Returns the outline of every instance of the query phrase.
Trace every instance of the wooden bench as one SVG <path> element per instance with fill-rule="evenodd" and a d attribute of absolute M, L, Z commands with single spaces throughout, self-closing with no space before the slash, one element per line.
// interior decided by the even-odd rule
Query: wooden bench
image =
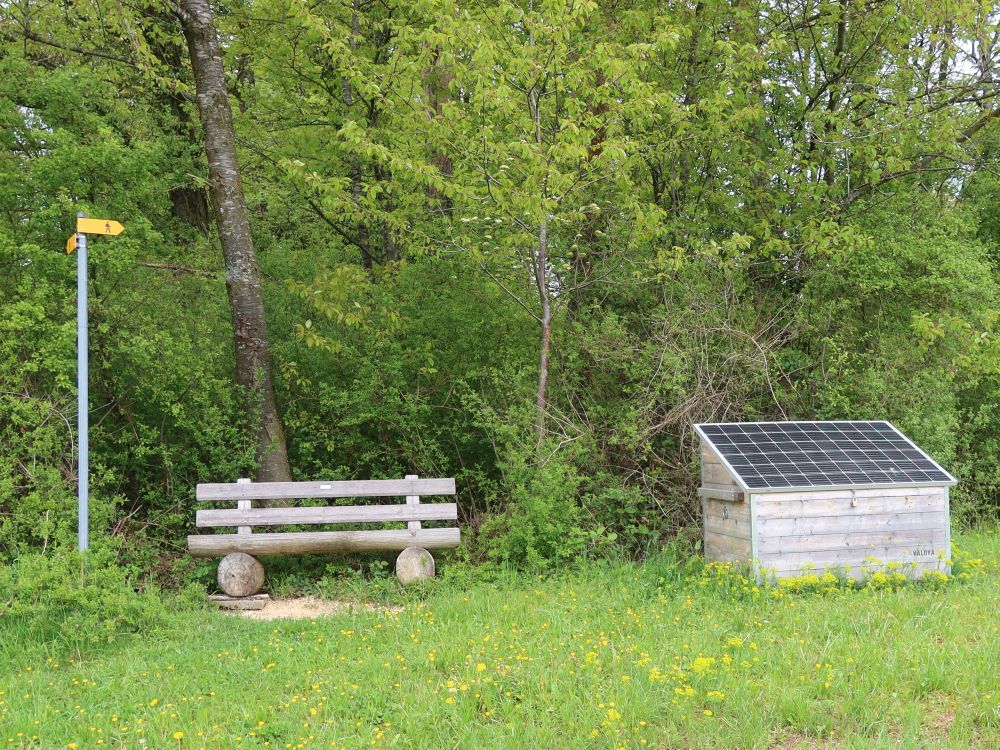
<path fill-rule="evenodd" d="M 454 478 L 421 479 L 409 474 L 406 479 L 314 482 L 254 482 L 243 478 L 234 483 L 198 484 L 196 500 L 210 502 L 235 502 L 236 508 L 200 510 L 196 512 L 196 527 L 201 528 L 236 527 L 236 533 L 200 534 L 187 536 L 188 551 L 195 557 L 225 557 L 220 566 L 220 586 L 233 596 L 246 596 L 257 591 L 245 591 L 250 585 L 229 587 L 242 593 L 234 594 L 223 585 L 223 570 L 229 557 L 240 568 L 254 563 L 236 563 L 245 555 L 258 556 L 332 553 L 337 552 L 401 550 L 396 569 L 402 581 L 401 563 L 418 564 L 426 575 L 429 558 L 429 574 L 433 576 L 433 559 L 427 550 L 456 547 L 461 542 L 458 525 L 440 528 L 422 528 L 423 521 L 457 521 L 457 505 L 453 503 L 421 503 L 421 497 L 455 495 Z M 282 500 L 405 497 L 405 504 L 387 504 L 309 507 L 254 507 L 254 502 Z M 405 523 L 406 529 L 364 529 L 360 530 L 255 532 L 254 527 L 296 526 L 338 524 Z M 259 569 L 260 585 L 263 581 L 263 568 L 254 560 Z"/>

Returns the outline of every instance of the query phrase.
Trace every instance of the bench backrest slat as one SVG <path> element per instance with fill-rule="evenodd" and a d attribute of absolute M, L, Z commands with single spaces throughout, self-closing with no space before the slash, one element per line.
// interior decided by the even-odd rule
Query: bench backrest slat
<path fill-rule="evenodd" d="M 359 506 L 234 509 L 200 510 L 196 513 L 196 527 L 263 526 L 385 522 L 402 522 L 444 520 L 458 520 L 457 504 L 453 503 L 432 503 L 412 505 L 381 505 Z"/>
<path fill-rule="evenodd" d="M 454 478 L 432 478 L 426 479 L 333 481 L 325 482 L 257 482 L 241 484 L 225 483 L 197 484 L 196 498 L 200 501 L 267 500 L 327 498 L 430 496 L 456 495 Z"/>

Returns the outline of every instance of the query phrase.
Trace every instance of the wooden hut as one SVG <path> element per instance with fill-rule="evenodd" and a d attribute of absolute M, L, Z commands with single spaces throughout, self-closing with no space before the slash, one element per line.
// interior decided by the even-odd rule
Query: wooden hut
<path fill-rule="evenodd" d="M 708 560 L 747 563 L 758 577 L 787 577 L 807 573 L 840 572 L 859 577 L 897 562 L 901 570 L 917 578 L 928 570 L 947 572 L 950 555 L 949 489 L 957 480 L 891 424 L 884 421 L 827 421 L 823 422 L 766 422 L 697 424 L 694 428 L 701 441 L 701 488 L 705 555 Z"/>

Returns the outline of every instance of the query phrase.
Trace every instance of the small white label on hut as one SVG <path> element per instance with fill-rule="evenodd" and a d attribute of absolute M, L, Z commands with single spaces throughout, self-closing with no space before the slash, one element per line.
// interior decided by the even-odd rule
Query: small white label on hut
<path fill-rule="evenodd" d="M 328 484 L 324 484 L 320 485 L 320 489 L 327 490 L 332 489 L 332 485 Z"/>

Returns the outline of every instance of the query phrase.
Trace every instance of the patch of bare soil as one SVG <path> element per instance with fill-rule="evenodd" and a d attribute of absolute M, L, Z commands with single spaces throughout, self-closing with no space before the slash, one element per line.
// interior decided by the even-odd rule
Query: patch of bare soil
<path fill-rule="evenodd" d="M 387 607 L 363 602 L 320 599 L 316 597 L 309 596 L 300 598 L 271 600 L 260 610 L 232 611 L 232 614 L 256 620 L 299 619 L 313 619 L 338 614 L 362 611 L 401 611 L 400 607 Z"/>
<path fill-rule="evenodd" d="M 835 743 L 832 738 L 822 739 L 796 731 L 786 731 L 771 738 L 768 746 L 769 750 L 828 750 L 835 747 Z"/>
<path fill-rule="evenodd" d="M 938 695 L 928 702 L 925 711 L 925 717 L 922 723 L 924 731 L 929 739 L 941 741 L 945 740 L 949 737 L 952 725 L 956 716 L 956 702 L 953 697 L 945 695 Z"/>
<path fill-rule="evenodd" d="M 809 747 L 806 736 L 797 732 L 785 734 L 779 737 L 772 737 L 771 741 L 768 746 L 770 750 L 798 750 Z"/>

